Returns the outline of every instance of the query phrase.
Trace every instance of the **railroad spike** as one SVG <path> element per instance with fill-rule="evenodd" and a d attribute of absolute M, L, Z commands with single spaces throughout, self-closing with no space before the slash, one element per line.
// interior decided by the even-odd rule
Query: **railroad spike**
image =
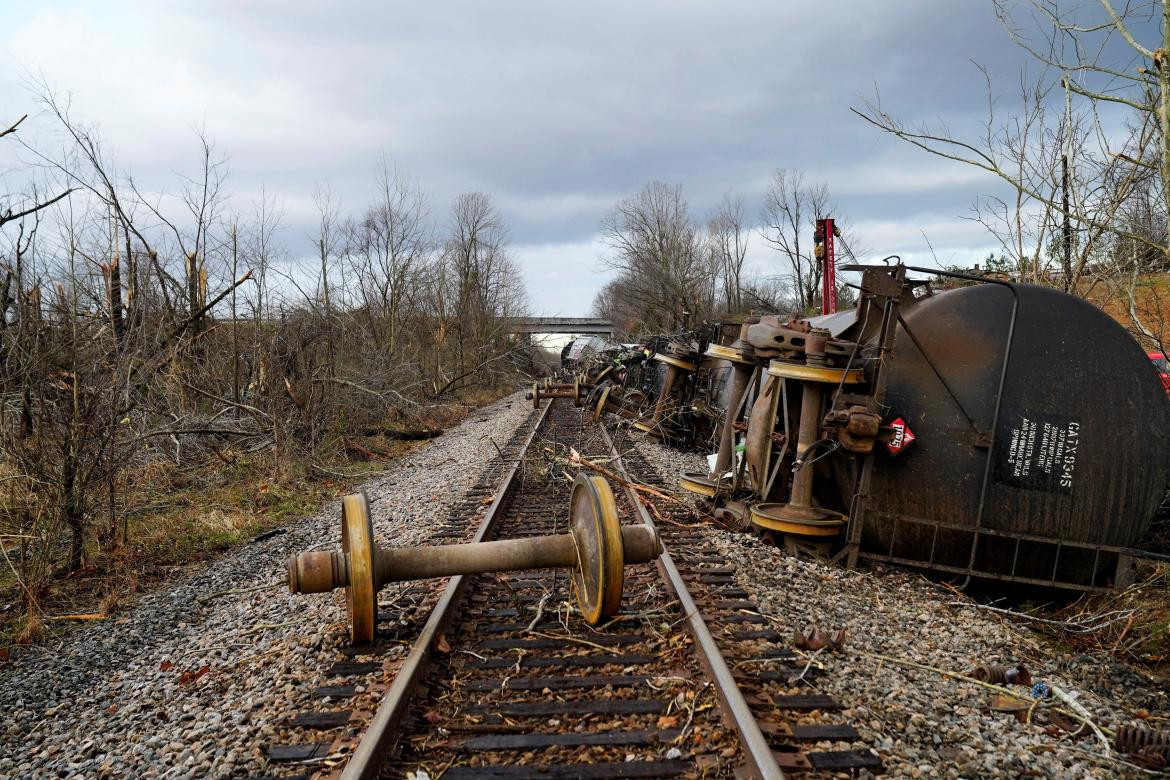
<path fill-rule="evenodd" d="M 338 551 L 309 551 L 290 557 L 287 564 L 288 585 L 291 593 L 322 593 L 344 588 L 352 643 L 372 642 L 375 633 L 377 592 L 387 583 L 449 576 L 546 568 L 573 568 L 573 582 L 580 611 L 589 624 L 598 625 L 616 614 L 621 604 L 625 565 L 651 562 L 663 551 L 656 529 L 647 524 L 620 525 L 611 488 L 603 478 L 578 474 L 570 497 L 570 533 L 540 537 L 448 545 L 409 547 L 383 547 L 375 544 L 366 497 L 359 493 L 344 497 L 342 505 L 342 549 Z"/>

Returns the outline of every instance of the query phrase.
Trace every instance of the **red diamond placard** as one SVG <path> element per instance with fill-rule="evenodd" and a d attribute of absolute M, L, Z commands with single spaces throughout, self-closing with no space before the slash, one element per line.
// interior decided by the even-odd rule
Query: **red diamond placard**
<path fill-rule="evenodd" d="M 915 441 L 916 437 L 903 418 L 899 417 L 888 426 L 893 429 L 894 433 L 893 437 L 888 441 L 884 443 L 891 456 L 897 456 Z"/>

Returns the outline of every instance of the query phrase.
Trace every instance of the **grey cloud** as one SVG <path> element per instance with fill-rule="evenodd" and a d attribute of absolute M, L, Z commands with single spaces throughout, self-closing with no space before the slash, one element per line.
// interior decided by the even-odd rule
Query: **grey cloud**
<path fill-rule="evenodd" d="M 231 159 L 231 187 L 244 202 L 262 188 L 290 205 L 285 239 L 296 256 L 312 221 L 304 206 L 315 182 L 329 181 L 347 209 L 358 210 L 372 187 L 373 162 L 384 152 L 432 193 L 432 208 L 440 220 L 457 192 L 476 189 L 491 193 L 506 214 L 535 298 L 571 314 L 584 312 L 603 276 L 591 274 L 568 295 L 548 269 L 560 258 L 583 264 L 607 206 L 653 179 L 682 182 L 695 211 L 702 214 L 727 190 L 743 191 L 753 209 L 773 167 L 796 167 L 828 182 L 853 220 L 904 221 L 907 243 L 923 245 L 913 222 L 963 214 L 975 196 L 993 186 L 882 137 L 847 110 L 879 87 L 892 108 L 908 118 L 941 118 L 959 127 L 981 116 L 984 100 L 971 59 L 987 62 L 1008 87 L 1024 59 L 996 23 L 989 2 L 901 0 L 835 3 L 760 2 L 438 3 L 222 2 L 185 4 L 111 3 L 99 13 L 80 4 L 42 10 L 30 6 L 8 24 L 7 47 L 22 65 L 77 93 L 79 108 L 103 125 L 122 162 L 150 181 L 164 182 L 194 159 L 190 128 L 201 121 Z M 5 110 L 19 108 L 9 79 Z"/>

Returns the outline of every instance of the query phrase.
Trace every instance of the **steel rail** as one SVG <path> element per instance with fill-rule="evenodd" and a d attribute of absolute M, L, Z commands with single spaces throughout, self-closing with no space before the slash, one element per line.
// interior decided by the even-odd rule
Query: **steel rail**
<path fill-rule="evenodd" d="M 379 776 L 383 755 L 390 742 L 395 736 L 433 652 L 434 645 L 450 623 L 462 600 L 463 591 L 475 575 L 458 575 L 450 578 L 440 598 L 389 689 L 385 693 L 371 722 L 352 754 L 341 776 L 342 780 L 368 780 Z M 531 433 L 525 440 L 515 461 L 507 472 L 500 489 L 485 514 L 472 541 L 479 542 L 484 541 L 496 524 L 505 500 L 511 491 L 524 456 L 543 425 L 554 403 L 549 402 L 541 413 Z"/>
<path fill-rule="evenodd" d="M 713 682 L 724 714 L 738 734 L 749 769 L 756 777 L 767 780 L 781 779 L 785 776 L 776 761 L 768 742 L 744 697 L 714 638 L 705 622 L 668 550 L 664 550 L 656 562 L 660 572 L 670 589 L 675 595 L 685 616 L 700 662 Z M 622 487 L 644 523 L 653 527 L 654 523 L 639 495 L 628 485 L 632 481 L 605 425 L 600 425 L 603 436 L 611 452 L 609 464 L 627 483 Z"/>

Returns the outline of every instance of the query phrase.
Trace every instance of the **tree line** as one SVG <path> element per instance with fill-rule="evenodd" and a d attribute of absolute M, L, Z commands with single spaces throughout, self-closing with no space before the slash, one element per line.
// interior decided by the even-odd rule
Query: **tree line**
<path fill-rule="evenodd" d="M 750 215 L 740 194 L 726 193 L 705 220 L 692 214 L 681 185 L 656 181 L 617 203 L 601 222 L 601 236 L 607 250 L 601 259 L 602 267 L 616 274 L 593 299 L 594 314 L 611 319 L 620 333 L 631 335 L 678 333 L 725 316 L 752 312 L 811 313 L 820 309 L 823 263 L 814 255 L 813 234 L 816 219 L 838 215 L 826 184 L 810 181 L 803 172 L 783 169 L 774 171 L 759 215 Z M 780 271 L 774 274 L 762 274 L 748 267 L 749 243 L 754 235 L 772 250 Z M 847 229 L 838 244 L 839 256 L 861 252 L 857 238 Z M 839 299 L 852 300 L 851 290 L 839 283 Z"/>
<path fill-rule="evenodd" d="M 71 115 L 68 104 L 46 90 L 42 108 L 67 143 L 53 151 L 22 140 L 22 117 L 0 132 L 0 143 L 13 145 L 40 175 L 27 189 L 0 196 L 0 549 L 30 604 L 49 577 L 115 558 L 131 543 L 126 522 L 142 470 L 157 461 L 179 467 L 218 458 L 229 464 L 237 452 L 269 452 L 276 462 L 311 470 L 345 452 L 348 434 L 420 416 L 429 408 L 468 391 L 513 386 L 520 356 L 501 319 L 525 313 L 526 294 L 509 246 L 509 230 L 489 195 L 473 191 L 457 197 L 446 212 L 436 214 L 422 186 L 383 159 L 377 167 L 371 200 L 347 215 L 327 188 L 317 189 L 313 262 L 293 261 L 282 241 L 282 210 L 265 196 L 245 214 L 230 209 L 225 159 L 200 134 L 193 175 L 177 177 L 171 196 L 147 190 L 107 153 L 98 134 Z"/>

